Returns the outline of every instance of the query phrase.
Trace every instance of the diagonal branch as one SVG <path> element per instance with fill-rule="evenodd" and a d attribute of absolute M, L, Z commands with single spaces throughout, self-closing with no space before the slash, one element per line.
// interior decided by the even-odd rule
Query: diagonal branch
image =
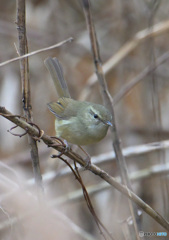
<path fill-rule="evenodd" d="M 124 195 L 128 198 L 130 199 L 143 209 L 143 210 L 157 222 L 167 230 L 169 231 L 169 223 L 157 212 L 153 209 L 141 199 L 133 192 L 125 186 L 119 183 L 116 179 L 112 177 L 106 172 L 95 165 L 91 163 L 91 166 L 88 166 L 88 170 L 92 172 L 114 187 Z M 34 137 L 34 136 L 39 137 L 39 130 L 31 125 L 21 118 L 17 116 L 13 115 L 3 107 L 0 106 L 0 115 L 9 120 L 18 126 L 25 130 L 27 130 L 28 134 L 29 134 Z M 80 156 L 76 153 L 71 150 L 69 151 L 64 153 L 64 155 L 75 161 L 85 168 L 86 165 L 86 161 Z M 52 149 L 53 148 L 61 152 L 62 152 L 64 147 L 59 145 L 60 146 L 56 146 L 56 144 L 55 140 L 51 137 L 45 134 L 41 137 L 41 138 L 46 145 L 49 146 L 53 145 Z"/>
<path fill-rule="evenodd" d="M 58 43 L 44 48 L 39 49 L 23 55 L 18 57 L 14 58 L 11 59 L 0 63 L 0 67 L 1 67 L 15 61 L 17 61 L 21 59 L 24 59 L 25 57 L 29 57 L 37 54 L 43 52 L 56 48 L 57 48 L 65 44 L 65 43 L 72 42 L 73 40 L 73 38 L 71 37 Z"/>

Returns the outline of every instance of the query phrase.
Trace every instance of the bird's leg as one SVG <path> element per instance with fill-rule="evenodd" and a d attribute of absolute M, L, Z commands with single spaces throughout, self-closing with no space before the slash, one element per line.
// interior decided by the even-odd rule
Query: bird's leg
<path fill-rule="evenodd" d="M 57 142 L 58 143 L 50 144 L 49 147 L 53 147 L 57 146 L 55 147 L 62 146 L 63 147 L 62 151 L 57 155 L 51 155 L 52 158 L 56 158 L 61 157 L 64 153 L 69 151 L 71 149 L 70 146 L 69 146 L 67 141 L 66 140 L 62 140 L 62 139 L 55 137 L 51 137 L 54 138 Z"/>

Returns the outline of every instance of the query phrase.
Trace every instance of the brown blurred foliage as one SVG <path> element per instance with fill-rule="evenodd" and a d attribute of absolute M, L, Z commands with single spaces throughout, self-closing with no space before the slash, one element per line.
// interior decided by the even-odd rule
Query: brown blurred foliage
<path fill-rule="evenodd" d="M 58 48 L 29 57 L 30 71 L 31 94 L 34 122 L 48 134 L 54 136 L 54 117 L 47 109 L 47 103 L 56 100 L 56 93 L 51 79 L 44 65 L 44 59 L 48 56 L 56 57 L 61 61 L 64 68 L 64 72 L 72 97 L 78 99 L 86 85 L 88 79 L 94 71 L 89 39 L 81 3 L 81 1 L 47 0 L 26 1 L 27 32 L 29 52 L 52 45 L 72 36 L 74 41 Z M 8 213 L 9 217 L 25 215 L 26 210 L 32 209 L 35 215 L 30 216 L 14 225 L 13 230 L 9 227 L 2 232 L 4 239 L 21 239 L 39 239 L 86 239 L 75 234 L 70 225 L 66 227 L 66 221 L 62 219 L 50 209 L 42 208 L 43 212 L 36 208 L 37 203 L 33 196 L 32 189 L 28 188 L 29 194 L 18 184 L 18 180 L 24 185 L 27 180 L 33 176 L 32 171 L 28 145 L 26 136 L 20 139 L 11 135 L 6 131 L 14 125 L 4 119 L 0 118 L 0 160 L 14 170 L 19 179 L 13 179 L 13 175 L 2 167 L 2 174 L 17 185 L 17 194 L 6 197 L 2 206 Z M 168 61 L 140 82 L 131 92 L 115 105 L 115 115 L 118 128 L 123 147 L 168 139 L 168 125 L 169 83 L 168 78 L 169 74 Z M 155 24 L 168 19 L 169 4 L 167 0 L 160 1 L 142 0 L 105 0 L 92 1 L 93 15 L 100 47 L 100 51 L 103 63 L 112 57 L 126 42 L 131 40 L 136 33 Z M 107 83 L 112 97 L 127 83 L 153 61 L 164 53 L 168 51 L 169 33 L 165 32 L 157 37 L 146 40 L 127 56 L 113 69 L 106 76 Z M 120 221 L 128 217 L 128 212 L 120 194 L 113 190 L 106 189 L 90 195 L 96 211 L 106 226 L 115 236 L 120 234 L 120 239 L 125 239 L 121 231 Z M 16 3 L 12 0 L 0 1 L 0 63 L 17 56 L 16 50 L 18 43 L 16 25 Z M 2 67 L 0 73 L 0 105 L 4 106 L 14 114 L 22 114 L 22 101 L 19 62 L 15 62 Z M 146 179 L 133 183 L 136 193 L 165 217 L 169 217 L 168 209 L 164 209 L 165 188 L 163 184 L 164 179 L 158 178 Z M 91 234 L 97 239 L 102 239 L 84 202 L 82 197 L 74 201 L 66 201 L 60 210 L 66 214 L 71 220 Z M 55 179 L 51 182 L 44 184 L 48 202 L 58 197 L 74 191 L 80 187 L 72 175 Z M 161 152 L 156 152 L 134 158 L 126 159 L 130 172 L 147 168 L 156 164 L 167 163 L 168 149 Z M 40 143 L 39 148 L 42 174 L 52 170 L 59 171 L 63 164 L 50 159 L 50 151 L 44 144 Z M 112 150 L 112 145 L 108 135 L 102 142 L 86 148 L 92 156 Z M 162 229 L 158 225 L 143 213 L 142 230 L 146 232 L 160 231 Z M 86 186 L 98 184 L 102 181 L 85 170 L 82 174 Z M 102 102 L 98 84 L 96 84 L 87 100 L 98 103 Z M 110 163 L 100 165 L 114 176 L 118 175 L 117 165 Z M 12 186 L 10 182 L 4 187 L 2 177 L 0 187 L 4 195 L 12 191 Z M 9 218 L 0 211 L 0 224 Z"/>

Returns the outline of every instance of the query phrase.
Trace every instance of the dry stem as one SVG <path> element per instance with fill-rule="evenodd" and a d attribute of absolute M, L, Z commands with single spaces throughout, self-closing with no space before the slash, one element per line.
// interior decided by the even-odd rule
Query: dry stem
<path fill-rule="evenodd" d="M 90 2 L 89 0 L 83 0 L 83 7 L 86 19 L 86 21 L 89 33 L 91 45 L 91 49 L 93 54 L 93 60 L 95 65 L 95 69 L 97 76 L 101 89 L 102 96 L 104 100 L 105 105 L 108 107 L 111 112 L 112 116 L 112 125 L 113 123 L 112 132 L 112 136 L 113 146 L 115 151 L 117 163 L 119 167 L 121 176 L 122 182 L 128 188 L 132 189 L 130 180 L 128 174 L 127 170 L 127 166 L 121 149 L 120 141 L 116 127 L 115 117 L 114 114 L 113 101 L 110 94 L 109 94 L 102 67 L 102 64 L 100 55 L 99 51 L 99 47 L 95 30 L 94 23 L 92 17 Z M 131 214 L 133 219 L 134 227 L 137 239 L 139 239 L 137 226 L 136 219 L 138 219 L 137 210 L 129 200 L 129 206 Z"/>
<path fill-rule="evenodd" d="M 22 91 L 22 97 L 24 116 L 30 121 L 32 121 L 32 117 L 31 110 L 32 110 L 31 101 L 30 84 L 29 77 L 29 67 L 28 58 L 24 58 L 20 60 L 20 71 L 21 75 Z M 23 55 L 28 52 L 27 40 L 26 33 L 25 12 L 25 0 L 17 0 L 17 28 L 18 32 L 19 50 L 19 55 Z M 35 140 L 29 135 L 28 137 L 28 141 L 30 146 L 30 150 L 32 162 L 33 170 L 35 181 L 38 191 L 38 193 L 42 192 L 43 188 L 42 183 L 42 179 L 40 171 L 40 167 L 38 151 L 37 144 Z"/>

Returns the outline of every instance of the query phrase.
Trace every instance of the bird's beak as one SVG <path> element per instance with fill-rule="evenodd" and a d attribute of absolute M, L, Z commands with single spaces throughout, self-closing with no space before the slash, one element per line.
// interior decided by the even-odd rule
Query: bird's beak
<path fill-rule="evenodd" d="M 109 121 L 107 121 L 103 122 L 107 125 L 112 127 L 113 126 L 111 122 Z"/>

